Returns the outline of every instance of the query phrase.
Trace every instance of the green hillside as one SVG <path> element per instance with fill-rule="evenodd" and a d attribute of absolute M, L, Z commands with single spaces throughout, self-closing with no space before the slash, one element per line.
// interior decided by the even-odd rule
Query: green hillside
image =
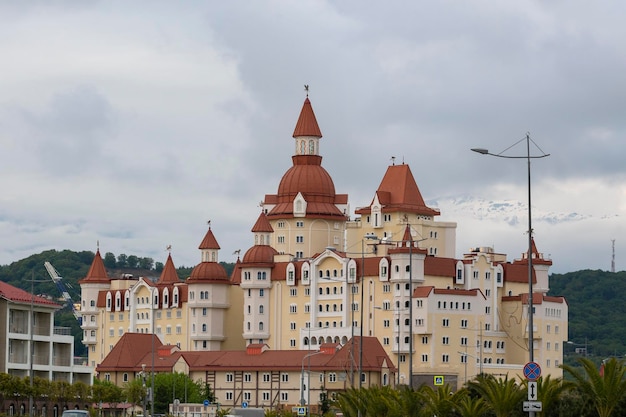
<path fill-rule="evenodd" d="M 569 336 L 564 335 L 564 338 L 577 343 L 576 347 L 583 347 L 586 341 L 589 355 L 599 360 L 613 356 L 624 356 L 626 352 L 626 304 L 623 299 L 626 294 L 626 271 L 614 273 L 597 270 L 582 270 L 563 274 L 552 274 L 550 278 L 550 295 L 561 295 L 567 298 L 569 309 Z M 566 353 L 574 351 L 574 346 L 565 344 L 564 348 Z"/>

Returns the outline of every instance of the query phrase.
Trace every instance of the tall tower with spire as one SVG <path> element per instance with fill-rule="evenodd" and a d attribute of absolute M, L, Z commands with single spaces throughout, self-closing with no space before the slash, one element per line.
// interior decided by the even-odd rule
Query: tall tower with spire
<path fill-rule="evenodd" d="M 331 177 L 321 164 L 320 145 L 322 134 L 317 122 L 310 100 L 306 97 L 293 133 L 295 144 L 295 153 L 292 157 L 292 165 L 282 177 L 276 194 L 267 194 L 262 204 L 263 209 L 274 231 L 271 244 L 279 253 L 285 255 L 283 260 L 308 258 L 330 246 L 339 248 L 343 246 L 343 237 L 349 210 L 347 194 L 337 194 Z"/>

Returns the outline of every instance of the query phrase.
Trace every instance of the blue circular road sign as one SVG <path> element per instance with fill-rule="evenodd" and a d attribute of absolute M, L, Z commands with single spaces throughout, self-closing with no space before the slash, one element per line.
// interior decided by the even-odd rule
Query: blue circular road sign
<path fill-rule="evenodd" d="M 534 381 L 538 379 L 541 375 L 541 369 L 539 364 L 535 362 L 529 362 L 524 366 L 523 371 L 523 373 L 526 379 L 532 381 Z"/>

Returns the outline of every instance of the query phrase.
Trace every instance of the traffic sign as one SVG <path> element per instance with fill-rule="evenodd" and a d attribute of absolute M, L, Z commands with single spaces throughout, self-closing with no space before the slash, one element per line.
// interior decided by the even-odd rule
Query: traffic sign
<path fill-rule="evenodd" d="M 538 412 L 542 411 L 542 402 L 538 401 L 524 401 L 523 404 L 523 411 L 531 411 Z"/>
<path fill-rule="evenodd" d="M 298 407 L 297 414 L 299 416 L 306 416 L 306 407 Z"/>
<path fill-rule="evenodd" d="M 535 381 L 529 381 L 528 384 L 528 400 L 531 401 L 535 401 L 538 399 L 537 382 Z"/>
<path fill-rule="evenodd" d="M 444 385 L 444 376 L 434 376 L 434 385 L 436 386 L 440 386 Z"/>
<path fill-rule="evenodd" d="M 209 405 L 210 403 L 211 402 L 207 399 L 205 399 L 203 403 L 203 404 L 205 407 Z"/>
<path fill-rule="evenodd" d="M 523 369 L 523 373 L 526 379 L 530 381 L 534 381 L 538 379 L 541 375 L 541 369 L 539 364 L 535 362 L 530 362 L 526 363 Z"/>
<path fill-rule="evenodd" d="M 242 408 L 247 408 L 248 406 L 248 402 L 244 401 L 243 403 L 242 401 Z"/>

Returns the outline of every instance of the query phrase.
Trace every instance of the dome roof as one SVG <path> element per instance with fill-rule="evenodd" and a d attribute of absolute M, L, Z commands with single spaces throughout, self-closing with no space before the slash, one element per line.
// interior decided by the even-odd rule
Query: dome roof
<path fill-rule="evenodd" d="M 214 262 L 202 262 L 195 267 L 192 271 L 187 281 L 192 283 L 197 281 L 208 282 L 220 281 L 229 282 L 229 278 L 224 268 L 221 264 Z"/>
<path fill-rule="evenodd" d="M 255 245 L 248 250 L 245 254 L 243 258 L 243 263 L 274 263 L 274 255 L 279 253 L 272 247 L 268 245 Z"/>
<path fill-rule="evenodd" d="M 317 202 L 334 203 L 335 199 L 335 187 L 331 177 L 328 173 L 321 165 L 321 157 L 312 155 L 304 155 L 300 156 L 293 156 L 294 164 L 283 176 L 279 185 L 277 195 L 279 203 L 291 203 L 298 193 L 302 193 L 307 202 Z"/>

